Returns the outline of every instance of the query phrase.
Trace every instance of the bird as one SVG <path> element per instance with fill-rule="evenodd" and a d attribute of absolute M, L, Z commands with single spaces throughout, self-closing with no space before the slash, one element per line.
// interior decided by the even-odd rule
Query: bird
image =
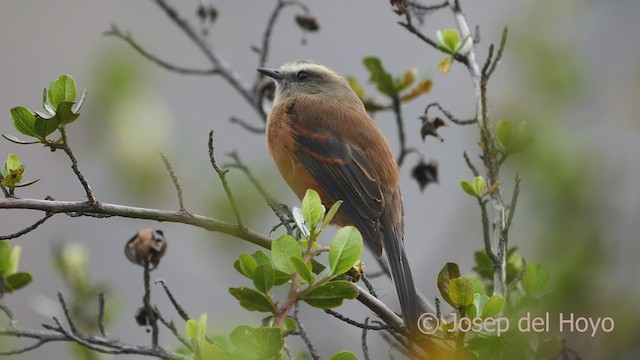
<path fill-rule="evenodd" d="M 415 332 L 420 312 L 418 298 L 404 246 L 404 211 L 399 185 L 400 172 L 388 142 L 379 127 L 366 111 L 362 101 L 352 89 L 345 78 L 330 68 L 310 60 L 296 60 L 285 63 L 279 69 L 260 67 L 257 71 L 275 80 L 275 92 L 273 106 L 267 118 L 266 137 L 267 147 L 281 175 L 297 196 L 302 200 L 308 188 L 317 191 L 324 206 L 329 209 L 338 200 L 344 201 L 331 224 L 341 227 L 351 225 L 360 231 L 368 247 L 377 258 L 381 258 L 384 249 L 401 308 L 404 324 L 411 333 Z"/>

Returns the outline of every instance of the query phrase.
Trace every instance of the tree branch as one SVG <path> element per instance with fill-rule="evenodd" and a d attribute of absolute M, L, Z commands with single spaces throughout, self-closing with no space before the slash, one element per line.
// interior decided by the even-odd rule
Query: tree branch
<path fill-rule="evenodd" d="M 104 36 L 111 36 L 122 39 L 126 42 L 143 57 L 161 67 L 172 72 L 184 75 L 217 75 L 220 71 L 216 68 L 208 69 L 195 69 L 178 66 L 161 59 L 157 56 L 152 54 L 146 50 L 140 45 L 134 41 L 130 34 L 125 34 L 113 23 L 110 31 L 105 31 Z"/>

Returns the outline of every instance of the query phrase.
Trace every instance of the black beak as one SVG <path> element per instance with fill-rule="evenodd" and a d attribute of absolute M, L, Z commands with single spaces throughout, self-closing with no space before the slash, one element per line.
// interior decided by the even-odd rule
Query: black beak
<path fill-rule="evenodd" d="M 283 77 L 281 73 L 276 69 L 270 68 L 261 67 L 257 69 L 257 71 L 263 74 L 272 78 L 277 81 L 282 79 Z"/>

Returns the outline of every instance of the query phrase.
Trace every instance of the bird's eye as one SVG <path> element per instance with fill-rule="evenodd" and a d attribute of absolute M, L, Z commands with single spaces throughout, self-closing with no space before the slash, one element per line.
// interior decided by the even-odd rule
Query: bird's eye
<path fill-rule="evenodd" d="M 299 71 L 296 75 L 296 76 L 298 80 L 303 80 L 307 79 L 310 75 L 308 72 L 304 71 Z"/>

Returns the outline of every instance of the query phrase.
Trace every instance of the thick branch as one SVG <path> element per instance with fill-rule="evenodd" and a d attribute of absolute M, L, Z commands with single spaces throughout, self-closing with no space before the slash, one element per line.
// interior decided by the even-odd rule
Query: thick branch
<path fill-rule="evenodd" d="M 25 209 L 36 210 L 58 214 L 62 213 L 78 216 L 87 216 L 96 215 L 152 220 L 154 221 L 180 223 L 195 226 L 210 231 L 224 233 L 244 240 L 270 250 L 271 239 L 254 231 L 237 225 L 200 215 L 186 213 L 178 211 L 171 211 L 134 207 L 105 203 L 93 204 L 86 202 L 63 201 L 28 199 L 5 198 L 0 200 L 0 209 Z M 375 313 L 387 324 L 398 327 L 403 325 L 402 319 L 379 300 L 375 298 L 365 289 L 358 287 L 359 294 L 358 300 Z"/>

